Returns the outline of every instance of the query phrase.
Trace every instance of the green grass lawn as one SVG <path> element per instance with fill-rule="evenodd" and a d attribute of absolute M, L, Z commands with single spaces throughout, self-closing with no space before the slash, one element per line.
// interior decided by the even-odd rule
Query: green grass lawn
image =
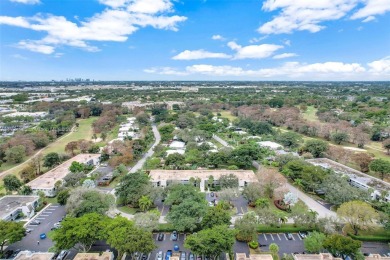
<path fill-rule="evenodd" d="M 345 232 L 349 234 L 352 238 L 364 241 L 379 241 L 386 242 L 384 241 L 390 242 L 390 230 L 386 230 L 382 227 L 378 227 L 367 230 L 361 230 L 359 231 L 357 236 L 352 235 L 353 233 L 352 229 L 348 226 L 347 225 L 344 229 Z"/>
<path fill-rule="evenodd" d="M 92 124 L 97 118 L 98 117 L 91 117 L 87 119 L 82 119 L 78 120 L 79 126 L 76 130 L 65 137 L 54 142 L 48 145 L 44 151 L 43 150 L 43 155 L 45 155 L 51 152 L 61 153 L 65 153 L 65 145 L 72 141 L 76 141 L 82 139 L 91 140 L 92 138 L 93 133 Z"/>
<path fill-rule="evenodd" d="M 233 121 L 238 118 L 230 113 L 232 112 L 227 110 L 224 110 L 217 112 L 220 113 L 222 117 L 229 119 L 229 121 Z M 218 113 L 214 113 L 215 115 Z"/>
<path fill-rule="evenodd" d="M 309 120 L 307 121 L 319 122 L 319 120 L 316 114 L 317 110 L 314 106 L 308 106 L 306 111 L 302 113 L 304 119 Z"/>
<path fill-rule="evenodd" d="M 72 141 L 76 141 L 82 139 L 91 140 L 93 133 L 92 127 L 92 123 L 98 118 L 96 117 L 91 117 L 87 119 L 81 119 L 77 120 L 79 126 L 77 130 L 68 134 L 62 138 L 61 137 L 52 143 L 47 146 L 41 153 L 43 156 L 51 152 L 64 153 L 66 144 Z M 25 166 L 23 163 L 16 165 L 12 165 L 5 163 L 1 168 L 2 171 L 13 168 L 8 174 L 13 174 L 17 175 Z M 1 176 L 0 179 L 0 188 L 3 184 L 2 180 L 5 176 Z M 24 161 L 33 156 L 28 157 L 26 157 Z M 0 189 L 0 193 L 5 191 Z"/>

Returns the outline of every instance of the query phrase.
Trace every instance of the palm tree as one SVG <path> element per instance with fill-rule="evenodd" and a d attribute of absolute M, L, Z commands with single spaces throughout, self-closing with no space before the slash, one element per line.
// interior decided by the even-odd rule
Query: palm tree
<path fill-rule="evenodd" d="M 142 196 L 139 200 L 138 202 L 139 204 L 140 209 L 144 212 L 150 208 L 153 204 L 152 200 L 147 196 Z"/>

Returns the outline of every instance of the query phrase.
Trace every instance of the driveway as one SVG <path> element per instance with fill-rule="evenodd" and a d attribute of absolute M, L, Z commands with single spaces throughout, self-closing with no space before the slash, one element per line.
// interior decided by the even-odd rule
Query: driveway
<path fill-rule="evenodd" d="M 288 183 L 287 184 L 288 189 L 293 193 L 296 194 L 298 198 L 304 202 L 309 208 L 317 212 L 319 218 L 330 217 L 337 217 L 337 214 L 315 200 L 307 195 L 303 192 L 296 188 L 292 185 Z"/>
<path fill-rule="evenodd" d="M 34 251 L 39 252 L 47 252 L 49 248 L 53 246 L 52 240 L 48 238 L 44 239 L 40 239 L 40 234 L 44 233 L 47 235 L 51 230 L 54 224 L 62 219 L 66 214 L 65 210 L 65 206 L 63 206 L 52 204 L 39 213 L 34 219 L 39 221 L 42 223 L 39 225 L 32 225 L 28 224 L 24 227 L 31 229 L 31 233 L 26 235 L 22 240 L 13 244 L 9 246 L 9 249 L 15 250 L 17 249 Z M 39 240 L 39 245 L 37 244 Z"/>

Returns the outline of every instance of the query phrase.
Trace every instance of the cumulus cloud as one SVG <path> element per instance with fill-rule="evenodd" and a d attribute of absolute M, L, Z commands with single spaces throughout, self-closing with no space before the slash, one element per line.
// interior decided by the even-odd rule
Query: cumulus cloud
<path fill-rule="evenodd" d="M 27 4 L 33 4 L 31 5 L 35 4 L 39 4 L 40 2 L 40 0 L 11 0 L 9 1 L 18 3 Z"/>
<path fill-rule="evenodd" d="M 223 41 L 226 39 L 220 35 L 213 35 L 212 38 L 212 40 L 218 40 Z"/>
<path fill-rule="evenodd" d="M 104 41 L 125 42 L 129 36 L 141 28 L 148 26 L 158 29 L 163 29 L 176 31 L 178 23 L 185 21 L 187 18 L 183 16 L 171 15 L 173 4 L 168 0 L 100 0 L 100 3 L 109 6 L 105 10 L 81 21 L 77 23 L 68 20 L 64 16 L 44 15 L 39 14 L 32 17 L 18 17 L 0 16 L 0 24 L 25 28 L 47 33 L 42 39 L 33 41 L 29 40 L 21 41 L 18 45 L 30 50 L 47 54 L 52 54 L 57 46 L 66 45 L 81 48 L 87 51 L 99 51 L 99 48 L 90 45 L 89 41 Z M 40 48 L 35 48 L 39 46 L 45 46 Z"/>
<path fill-rule="evenodd" d="M 370 72 L 376 75 L 382 75 L 382 74 L 386 75 L 390 75 L 390 56 L 389 56 L 382 59 L 368 63 L 368 65 L 370 68 Z"/>
<path fill-rule="evenodd" d="M 364 1 L 365 5 L 364 7 L 360 9 L 352 15 L 351 19 L 358 19 L 367 18 L 364 20 L 366 20 L 370 17 L 374 17 L 370 20 L 374 20 L 372 19 L 375 18 L 375 15 L 380 15 L 384 14 L 389 11 L 390 11 L 390 0 L 366 0 Z"/>
<path fill-rule="evenodd" d="M 360 74 L 366 72 L 366 68 L 357 63 L 328 62 L 307 64 L 296 62 L 285 62 L 282 66 L 270 68 L 252 69 L 245 69 L 241 67 L 227 66 L 229 65 L 219 66 L 204 64 L 199 64 L 188 66 L 183 70 L 181 70 L 169 67 L 146 69 L 144 72 L 163 75 L 202 75 L 222 77 L 230 76 L 235 77 L 271 78 L 279 77 L 313 79 L 318 78 L 327 78 L 331 76 L 334 78 L 350 78 Z"/>
<path fill-rule="evenodd" d="M 219 53 L 209 52 L 201 49 L 199 50 L 193 50 L 195 51 L 186 50 L 180 53 L 173 57 L 172 58 L 172 59 L 177 60 L 194 60 L 212 58 L 230 58 L 231 56 L 227 54 L 223 53 Z"/>
<path fill-rule="evenodd" d="M 326 27 L 322 24 L 327 21 L 337 20 L 347 16 L 347 15 L 351 15 L 351 19 L 358 19 L 383 14 L 390 11 L 390 0 L 304 0 L 296 0 L 292 1 L 284 0 L 266 0 L 263 4 L 262 9 L 269 12 L 280 11 L 272 20 L 265 23 L 258 28 L 258 32 L 265 34 L 272 34 L 291 33 L 294 31 L 308 31 L 314 33 L 320 31 Z M 373 18 L 369 18 L 371 21 Z"/>
<path fill-rule="evenodd" d="M 282 59 L 287 58 L 299 56 L 297 54 L 293 53 L 283 53 L 281 54 L 280 54 L 273 56 L 273 59 Z"/>
<path fill-rule="evenodd" d="M 273 55 L 275 51 L 279 50 L 280 49 L 284 47 L 280 45 L 270 44 L 253 45 L 243 46 L 239 45 L 235 42 L 232 41 L 228 43 L 228 47 L 237 52 L 234 56 L 234 59 L 260 59 L 269 57 Z"/>

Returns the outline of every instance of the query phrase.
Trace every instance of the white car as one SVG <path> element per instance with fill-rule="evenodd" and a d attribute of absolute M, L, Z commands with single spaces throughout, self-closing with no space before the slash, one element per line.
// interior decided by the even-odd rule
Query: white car
<path fill-rule="evenodd" d="M 163 260 L 163 252 L 161 251 L 159 251 L 156 256 L 156 260 Z"/>

